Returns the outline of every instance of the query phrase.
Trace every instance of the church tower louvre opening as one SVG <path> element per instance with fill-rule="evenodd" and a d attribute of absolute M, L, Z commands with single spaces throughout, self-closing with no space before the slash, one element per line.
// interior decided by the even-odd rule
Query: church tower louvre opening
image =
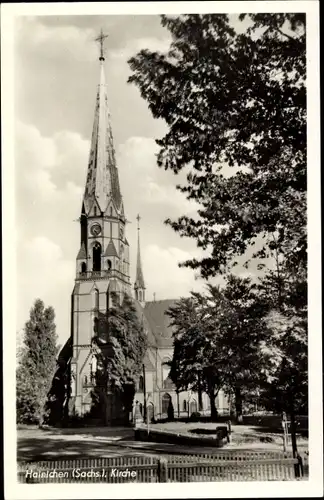
<path fill-rule="evenodd" d="M 106 36 L 102 32 L 97 40 L 100 44 L 99 71 L 99 82 L 97 90 L 92 133 L 85 186 L 80 217 L 80 246 L 76 259 L 76 270 L 75 285 L 72 293 L 71 318 L 71 337 L 73 349 L 71 364 L 71 392 L 69 406 L 77 413 L 82 415 L 90 411 L 91 401 L 89 394 L 88 381 L 93 380 L 94 347 L 93 340 L 100 328 L 100 318 L 106 317 L 111 303 L 110 296 L 112 292 L 117 293 L 121 302 L 125 294 L 131 295 L 129 264 L 129 245 L 126 238 L 126 222 L 113 141 L 110 111 L 108 105 L 108 92 L 105 77 L 105 61 L 103 43 Z"/>

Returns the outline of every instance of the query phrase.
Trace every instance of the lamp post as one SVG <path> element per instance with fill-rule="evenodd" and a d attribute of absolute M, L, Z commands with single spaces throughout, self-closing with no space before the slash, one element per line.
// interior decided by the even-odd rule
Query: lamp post
<path fill-rule="evenodd" d="M 178 418 L 180 418 L 180 407 L 179 396 L 179 392 L 178 390 L 176 391 L 177 397 L 177 406 L 178 414 Z"/>
<path fill-rule="evenodd" d="M 146 382 L 145 369 L 145 365 L 144 362 L 142 366 L 143 370 L 143 391 L 144 399 L 143 412 L 144 414 L 143 417 L 145 423 L 147 416 L 146 399 Z"/>

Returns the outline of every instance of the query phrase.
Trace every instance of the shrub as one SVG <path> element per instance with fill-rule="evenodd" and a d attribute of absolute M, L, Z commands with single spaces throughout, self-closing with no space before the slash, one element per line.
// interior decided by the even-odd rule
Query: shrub
<path fill-rule="evenodd" d="M 193 422 L 197 422 L 200 418 L 201 416 L 200 412 L 193 412 L 190 416 L 189 420 Z"/>

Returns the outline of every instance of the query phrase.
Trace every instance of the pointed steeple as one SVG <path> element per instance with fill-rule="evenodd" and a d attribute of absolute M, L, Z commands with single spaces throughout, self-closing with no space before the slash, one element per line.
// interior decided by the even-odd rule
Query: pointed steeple
<path fill-rule="evenodd" d="M 138 224 L 137 231 L 138 229 L 138 238 L 137 259 L 136 274 L 136 278 L 134 286 L 135 293 L 135 297 L 139 302 L 144 303 L 145 301 L 145 285 L 144 280 L 141 260 L 140 245 L 140 217 L 138 214 L 137 218 Z"/>
<path fill-rule="evenodd" d="M 101 32 L 100 36 L 96 40 L 100 42 L 100 79 L 97 92 L 94 120 L 87 175 L 84 197 L 84 209 L 88 214 L 95 198 L 99 206 L 99 209 L 104 212 L 110 199 L 113 198 L 116 208 L 119 209 L 121 204 L 121 197 L 118 173 L 115 156 L 110 116 L 108 105 L 107 86 L 105 81 L 103 41 L 107 36 Z"/>

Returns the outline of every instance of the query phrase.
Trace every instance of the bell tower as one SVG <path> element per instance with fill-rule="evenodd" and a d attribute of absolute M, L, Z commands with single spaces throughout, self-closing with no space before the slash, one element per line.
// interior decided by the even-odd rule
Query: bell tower
<path fill-rule="evenodd" d="M 122 301 L 124 294 L 131 294 L 129 270 L 129 245 L 126 238 L 126 222 L 113 141 L 104 66 L 104 41 L 108 37 L 101 32 L 97 40 L 100 49 L 99 64 L 99 83 L 97 91 L 93 127 L 86 179 L 80 218 L 80 247 L 76 259 L 76 274 L 71 307 L 71 334 L 73 346 L 73 356 L 71 362 L 71 402 L 78 413 L 83 414 L 90 409 L 91 400 L 90 394 L 96 355 L 92 343 L 101 315 L 105 315 L 111 306 L 111 292 L 117 293 Z"/>

